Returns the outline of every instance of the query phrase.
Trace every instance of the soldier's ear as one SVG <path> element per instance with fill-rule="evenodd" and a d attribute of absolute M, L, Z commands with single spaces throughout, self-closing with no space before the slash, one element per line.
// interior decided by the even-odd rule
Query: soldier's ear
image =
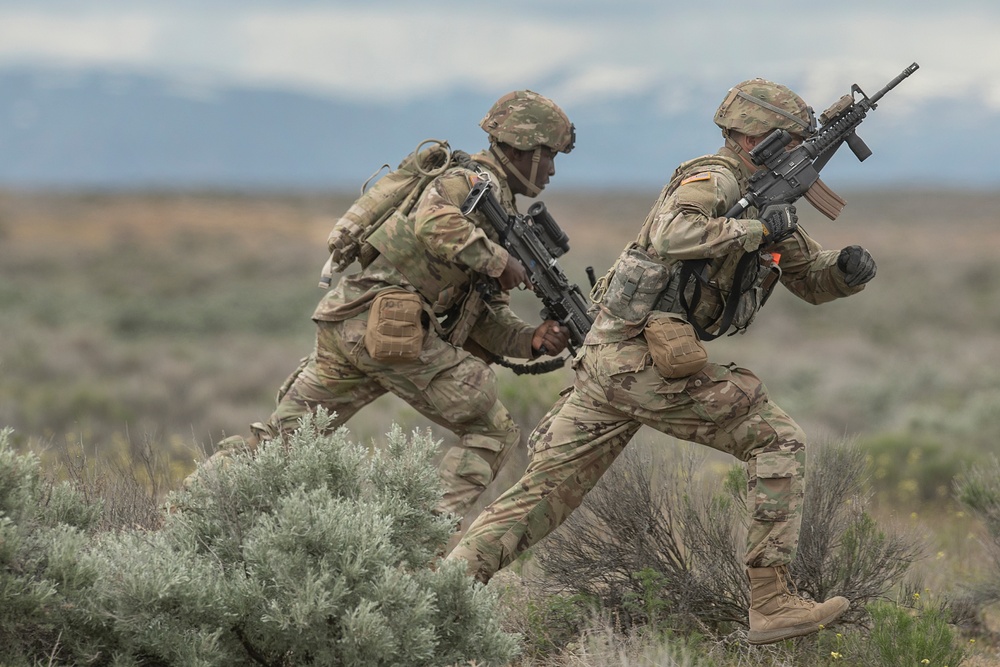
<path fill-rule="evenodd" d="M 758 145 L 763 137 L 757 136 L 749 136 L 738 131 L 730 131 L 729 137 L 748 152 Z"/>

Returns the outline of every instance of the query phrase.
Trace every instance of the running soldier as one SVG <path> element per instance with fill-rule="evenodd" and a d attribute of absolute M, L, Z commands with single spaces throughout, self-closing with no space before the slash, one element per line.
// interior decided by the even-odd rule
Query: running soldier
<path fill-rule="evenodd" d="M 750 371 L 733 364 L 710 363 L 703 343 L 731 328 L 739 331 L 747 328 L 777 282 L 805 301 L 819 304 L 860 292 L 877 271 L 873 257 L 860 246 L 825 251 L 798 224 L 794 205 L 772 206 L 761 211 L 751 208 L 737 218 L 725 216 L 746 190 L 749 177 L 756 169 L 748 152 L 776 128 L 786 129 L 798 143 L 816 130 L 812 109 L 787 87 L 757 78 L 733 87 L 714 116 L 726 142 L 718 152 L 680 164 L 654 206 L 637 237 L 591 294 L 601 307 L 581 353 L 575 358 L 575 384 L 529 436 L 530 463 L 521 480 L 483 511 L 450 557 L 466 559 L 472 574 L 484 582 L 560 525 L 580 503 L 642 425 L 734 455 L 748 465 L 749 532 L 745 560 L 750 582 L 749 641 L 757 645 L 810 633 L 841 615 L 849 606 L 842 596 L 818 604 L 789 590 L 787 567 L 796 555 L 804 491 L 805 433 L 769 397 L 763 383 Z"/>
<path fill-rule="evenodd" d="M 435 178 L 423 191 L 409 216 L 392 216 L 366 240 L 379 254 L 359 272 L 344 277 L 321 301 L 312 316 L 318 327 L 314 352 L 287 380 L 279 395 L 278 405 L 266 424 L 255 423 L 248 438 L 236 436 L 225 439 L 207 466 L 224 459 L 234 447 L 256 448 L 261 442 L 294 430 L 303 416 L 321 406 L 335 415 L 333 428 L 347 422 L 357 411 L 388 391 L 397 395 L 429 419 L 460 436 L 441 458 L 440 473 L 445 492 L 439 510 L 462 517 L 481 495 L 520 440 L 520 431 L 498 397 L 496 376 L 484 359 L 494 355 L 524 359 L 557 355 L 567 347 L 567 334 L 551 319 L 535 326 L 525 323 L 509 308 L 509 290 L 531 286 L 526 268 L 503 248 L 492 225 L 478 213 L 465 217 L 459 208 L 478 179 L 489 179 L 505 210 L 517 214 L 515 196 L 537 197 L 555 173 L 556 154 L 572 151 L 576 132 L 565 113 L 552 100 L 526 89 L 502 96 L 479 123 L 489 137 L 489 147 Z"/>

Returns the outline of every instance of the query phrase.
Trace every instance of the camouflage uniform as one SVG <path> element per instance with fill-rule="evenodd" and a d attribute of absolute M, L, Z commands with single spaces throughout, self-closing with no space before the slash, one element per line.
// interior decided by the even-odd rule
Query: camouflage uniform
<path fill-rule="evenodd" d="M 762 382 L 750 371 L 731 364 L 705 363 L 695 372 L 679 377 L 665 377 L 654 363 L 644 327 L 661 317 L 686 325 L 689 315 L 676 299 L 662 306 L 670 312 L 650 312 L 648 304 L 629 316 L 608 305 L 617 297 L 606 276 L 592 295 L 602 305 L 582 351 L 575 360 L 576 380 L 528 438 L 531 461 L 521 480 L 483 511 L 450 557 L 467 559 L 472 573 L 483 582 L 561 524 L 583 499 L 642 425 L 728 453 L 747 463 L 750 524 L 745 561 L 749 567 L 782 566 L 795 557 L 804 491 L 805 437 L 799 426 L 771 400 Z M 644 253 L 675 277 L 680 260 L 705 259 L 706 293 L 695 315 L 711 331 L 717 330 L 723 295 L 731 289 L 738 260 L 748 252 L 759 254 L 760 270 L 777 278 L 780 264 L 780 282 L 797 296 L 815 305 L 856 293 L 864 286 L 849 286 L 837 263 L 839 251 L 824 251 L 801 227 L 784 241 L 759 251 L 766 228 L 752 207 L 739 219 L 723 217 L 745 190 L 751 172 L 728 143 L 716 153 L 680 165 L 653 208 L 636 242 L 627 248 L 616 270 L 632 251 Z M 737 312 L 736 326 L 746 329 L 769 292 L 748 292 L 749 305 Z M 626 290 L 637 293 L 654 280 L 655 270 L 641 274 Z"/>
<path fill-rule="evenodd" d="M 345 423 L 361 408 L 388 391 L 400 397 L 430 420 L 455 432 L 460 438 L 441 459 L 441 474 L 447 492 L 441 509 L 462 515 L 489 484 L 505 458 L 520 440 L 519 430 L 498 398 L 495 374 L 483 360 L 462 348 L 464 340 L 454 340 L 449 331 L 435 329 L 427 315 L 428 328 L 419 357 L 411 361 L 374 361 L 363 344 L 371 301 L 379 292 L 394 287 L 425 292 L 425 308 L 436 320 L 479 295 L 474 289 L 483 276 L 499 277 L 508 259 L 489 223 L 474 224 L 457 210 L 480 174 L 458 167 L 439 177 L 429 186 L 410 217 L 411 226 L 385 230 L 388 248 L 396 234 L 402 235 L 400 255 L 414 254 L 405 274 L 383 253 L 361 272 L 343 278 L 319 304 L 313 316 L 318 326 L 316 349 L 280 401 L 266 426 L 266 438 L 295 429 L 300 418 L 319 405 L 337 414 L 333 426 Z M 531 340 L 534 329 L 511 312 L 507 293 L 499 291 L 484 304 L 483 312 L 472 325 L 467 337 L 491 353 L 520 358 L 532 358 Z M 505 207 L 514 212 L 513 195 L 499 174 L 503 173 L 489 153 L 483 152 L 472 157 L 491 178 Z M 420 246 L 415 245 L 413 235 L 420 238 Z"/>
<path fill-rule="evenodd" d="M 279 390 L 278 405 L 266 424 L 253 424 L 251 441 L 268 440 L 294 430 L 303 416 L 320 406 L 335 414 L 332 428 L 345 423 L 360 409 L 388 391 L 400 397 L 427 418 L 459 435 L 459 440 L 444 453 L 439 466 L 445 493 L 439 509 L 462 517 L 483 492 L 520 440 L 519 429 L 498 397 L 496 377 L 484 359 L 490 354 L 523 359 L 533 359 L 532 338 L 536 328 L 522 321 L 509 307 L 509 294 L 494 280 L 504 272 L 509 257 L 491 224 L 478 212 L 465 217 L 459 208 L 478 179 L 489 179 L 503 208 L 516 214 L 515 200 L 501 164 L 506 158 L 496 146 L 497 140 L 523 150 L 548 148 L 569 153 L 575 132 L 562 111 L 550 101 L 530 91 L 518 91 L 500 98 L 480 124 L 491 136 L 491 148 L 472 156 L 471 164 L 448 169 L 425 188 L 409 216 L 394 215 L 366 240 L 380 253 L 359 272 L 345 277 L 321 301 L 312 316 L 318 327 L 315 348 Z M 365 343 L 373 301 L 383 294 L 416 296 L 421 342 L 416 358 L 381 360 L 372 357 Z M 238 437 L 223 441 L 211 464 L 226 457 L 229 449 L 244 442 Z"/>

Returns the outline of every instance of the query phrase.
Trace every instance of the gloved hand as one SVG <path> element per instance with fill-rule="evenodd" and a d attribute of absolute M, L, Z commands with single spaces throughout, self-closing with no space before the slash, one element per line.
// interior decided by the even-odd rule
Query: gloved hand
<path fill-rule="evenodd" d="M 769 245 L 780 242 L 792 235 L 799 225 L 795 206 L 790 204 L 773 204 L 764 208 L 759 218 L 764 227 L 764 236 L 761 245 Z"/>
<path fill-rule="evenodd" d="M 866 283 L 874 277 L 877 269 L 875 261 L 870 253 L 859 245 L 852 245 L 841 250 L 837 260 L 837 266 L 844 274 L 846 284 L 852 287 Z"/>

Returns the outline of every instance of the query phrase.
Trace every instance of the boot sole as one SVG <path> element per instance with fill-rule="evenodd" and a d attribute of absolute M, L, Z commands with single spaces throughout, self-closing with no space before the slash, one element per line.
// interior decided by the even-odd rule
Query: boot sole
<path fill-rule="evenodd" d="M 806 623 L 765 631 L 755 631 L 751 630 L 748 634 L 748 642 L 754 645 L 769 644 L 783 640 L 807 635 L 818 631 L 821 625 L 825 626 L 840 617 L 849 607 L 849 602 L 815 623 Z"/>

